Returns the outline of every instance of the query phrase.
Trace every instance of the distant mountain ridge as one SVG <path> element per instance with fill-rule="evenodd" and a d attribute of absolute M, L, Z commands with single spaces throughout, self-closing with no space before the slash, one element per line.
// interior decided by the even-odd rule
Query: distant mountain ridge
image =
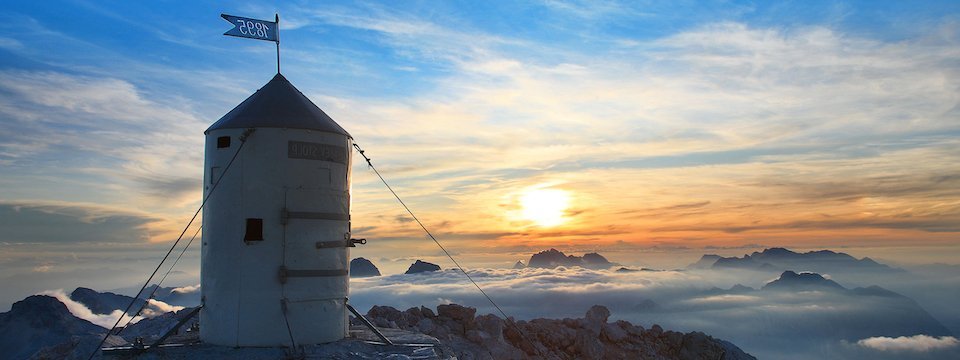
<path fill-rule="evenodd" d="M 144 300 L 152 294 L 154 299 L 172 306 L 192 307 L 199 305 L 200 301 L 199 287 L 178 288 L 174 287 L 159 287 L 155 285 L 147 286 L 129 309 L 128 314 L 133 314 L 142 309 L 148 301 Z M 105 291 L 100 292 L 84 287 L 79 287 L 69 294 L 70 299 L 84 305 L 96 314 L 110 314 L 114 311 L 127 309 L 134 297 Z M 145 308 L 151 311 L 147 314 L 156 314 L 166 312 L 154 304 Z"/>
<path fill-rule="evenodd" d="M 799 333 L 818 333 L 829 338 L 853 340 L 876 336 L 910 336 L 918 334 L 925 334 L 931 336 L 953 336 L 947 328 L 911 298 L 878 286 L 860 287 L 849 289 L 836 282 L 817 273 L 785 271 L 777 278 L 767 283 L 758 290 L 738 284 L 727 290 L 713 288 L 704 292 L 705 296 L 730 295 L 742 295 L 746 294 L 759 298 L 775 299 L 788 298 L 797 307 L 796 311 L 804 313 L 802 322 L 788 316 L 783 321 L 796 321 L 789 327 L 774 326 L 764 332 L 787 332 L 807 328 Z M 841 312 L 837 312 L 834 304 L 859 304 Z M 812 308 L 801 304 L 816 304 Z"/>
<path fill-rule="evenodd" d="M 844 272 L 903 272 L 904 270 L 879 263 L 867 257 L 858 259 L 846 253 L 823 250 L 811 251 L 804 253 L 795 252 L 785 248 L 769 248 L 759 252 L 755 252 L 739 257 L 724 257 L 712 254 L 703 255 L 700 260 L 688 266 L 688 269 L 742 269 L 773 272 L 781 272 L 787 270 L 800 270 L 821 273 Z"/>

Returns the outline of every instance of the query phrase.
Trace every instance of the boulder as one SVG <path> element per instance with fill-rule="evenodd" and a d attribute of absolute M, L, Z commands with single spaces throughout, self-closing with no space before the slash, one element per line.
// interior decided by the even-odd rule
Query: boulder
<path fill-rule="evenodd" d="M 477 344 L 481 344 L 481 345 L 489 343 L 492 341 L 492 336 L 484 331 L 480 330 L 468 330 L 465 335 L 468 340 Z"/>
<path fill-rule="evenodd" d="M 474 308 L 466 307 L 456 304 L 443 304 L 437 306 L 437 315 L 441 317 L 446 317 L 456 321 L 467 322 L 473 322 L 477 310 Z"/>
<path fill-rule="evenodd" d="M 618 324 L 612 324 L 608 323 L 602 325 L 602 335 L 604 339 L 610 342 L 617 343 L 624 341 L 630 335 Z"/>
<path fill-rule="evenodd" d="M 422 306 L 420 308 L 422 313 L 424 317 L 429 318 L 431 318 L 436 317 L 436 316 L 432 309 Z"/>
<path fill-rule="evenodd" d="M 503 320 L 492 314 L 477 316 L 476 321 L 479 328 L 491 336 L 495 342 L 502 343 L 505 341 L 503 337 L 503 331 L 505 324 Z"/>
<path fill-rule="evenodd" d="M 586 359 L 599 359 L 603 358 L 604 352 L 604 346 L 598 338 L 588 331 L 579 331 L 576 336 L 576 342 L 574 346 L 579 354 L 577 358 Z"/>
<path fill-rule="evenodd" d="M 610 311 L 604 306 L 598 305 L 593 305 L 586 313 L 584 320 L 584 327 L 592 333 L 596 335 L 600 334 L 602 326 L 606 323 L 610 315 Z"/>
<path fill-rule="evenodd" d="M 372 321 L 375 319 L 381 319 L 387 322 L 392 321 L 396 321 L 402 319 L 402 313 L 398 309 L 388 306 L 374 306 L 367 312 L 366 317 Z"/>
<path fill-rule="evenodd" d="M 433 321 L 428 318 L 425 318 L 420 320 L 417 324 L 417 330 L 422 333 L 427 334 L 428 334 L 432 333 L 435 328 Z"/>
<path fill-rule="evenodd" d="M 662 335 L 663 331 L 662 327 L 655 323 L 647 333 L 652 336 L 654 337 L 658 337 Z"/>

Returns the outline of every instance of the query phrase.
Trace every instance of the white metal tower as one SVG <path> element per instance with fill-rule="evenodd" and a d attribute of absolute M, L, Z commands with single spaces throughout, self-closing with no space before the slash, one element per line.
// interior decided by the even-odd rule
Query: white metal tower
<path fill-rule="evenodd" d="M 352 137 L 281 75 L 277 76 L 206 130 L 204 197 L 215 183 L 220 182 L 204 207 L 201 264 L 202 304 L 200 337 L 206 343 L 230 346 L 289 346 L 292 340 L 297 344 L 312 344 L 336 341 L 346 336 L 348 329 L 346 303 L 349 287 L 350 209 Z M 228 171 L 224 171 L 236 153 L 236 158 Z"/>

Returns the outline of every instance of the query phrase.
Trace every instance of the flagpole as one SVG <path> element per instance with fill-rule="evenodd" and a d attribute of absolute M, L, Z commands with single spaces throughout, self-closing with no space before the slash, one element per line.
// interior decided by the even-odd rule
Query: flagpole
<path fill-rule="evenodd" d="M 275 12 L 276 29 L 277 39 L 276 39 L 277 61 L 277 73 L 280 74 L 280 50 L 279 46 L 280 40 L 280 25 L 279 14 Z"/>

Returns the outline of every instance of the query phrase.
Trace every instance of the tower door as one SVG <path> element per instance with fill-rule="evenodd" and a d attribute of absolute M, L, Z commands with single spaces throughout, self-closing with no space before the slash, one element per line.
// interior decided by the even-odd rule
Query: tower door
<path fill-rule="evenodd" d="M 299 339 L 301 334 L 328 333 L 324 337 L 345 332 L 347 326 L 345 302 L 349 289 L 349 200 L 346 192 L 327 189 L 288 189 L 286 196 L 286 208 L 283 213 L 284 230 L 283 241 L 283 268 L 281 278 L 288 320 L 294 336 Z M 309 341 L 309 336 L 301 340 Z"/>

